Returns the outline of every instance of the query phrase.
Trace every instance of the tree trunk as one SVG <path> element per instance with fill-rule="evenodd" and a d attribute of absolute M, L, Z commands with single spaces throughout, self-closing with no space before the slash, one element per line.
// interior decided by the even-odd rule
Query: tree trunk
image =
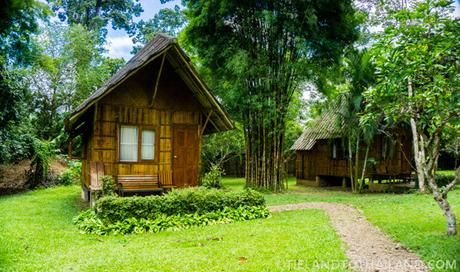
<path fill-rule="evenodd" d="M 353 172 L 353 154 L 352 150 L 351 141 L 350 137 L 348 137 L 348 148 L 349 156 L 348 158 L 350 179 L 351 187 L 352 191 L 354 192 L 355 188 L 354 190 Z"/>
<path fill-rule="evenodd" d="M 420 192 L 422 193 L 426 193 L 427 191 L 426 187 L 425 176 L 423 172 L 423 163 L 424 159 L 423 152 L 420 148 L 424 148 L 421 144 L 419 140 L 415 121 L 412 117 L 410 121 L 413 139 L 414 158 L 416 166 L 416 170 L 419 188 Z"/>
<path fill-rule="evenodd" d="M 446 218 L 447 228 L 447 235 L 456 235 L 457 233 L 457 228 L 456 217 L 448 201 L 447 200 L 447 196 L 438 192 L 437 192 L 435 193 L 434 194 L 434 198 L 437 203 L 442 210 L 445 218 Z"/>
<path fill-rule="evenodd" d="M 285 189 L 285 174 L 283 166 L 283 129 L 284 125 L 278 125 L 284 120 L 280 119 L 277 121 L 272 119 L 261 111 L 258 111 L 249 113 L 247 128 L 245 139 L 250 144 L 246 144 L 246 168 L 248 172 L 246 175 L 246 185 L 249 187 L 277 192 Z"/>
<path fill-rule="evenodd" d="M 366 145 L 366 149 L 363 165 L 361 177 L 360 182 L 359 191 L 361 191 L 363 186 L 365 174 L 366 169 L 367 165 L 368 156 L 369 150 L 369 145 Z"/>
<path fill-rule="evenodd" d="M 422 150 L 424 147 L 419 141 L 417 129 L 415 119 L 411 116 L 410 120 L 413 142 L 414 158 L 416 166 L 416 170 L 419 189 L 421 193 L 427 193 L 426 187 L 425 176 L 423 172 L 423 165 L 424 158 Z M 411 97 L 414 95 L 413 92 L 412 82 L 410 78 L 408 81 L 408 96 Z M 415 109 L 410 105 L 409 111 L 413 112 Z"/>
<path fill-rule="evenodd" d="M 359 151 L 360 141 L 360 137 L 361 136 L 357 135 L 355 151 L 355 160 L 354 171 L 355 169 L 354 178 L 354 192 L 357 192 L 359 188 L 358 182 L 359 168 Z"/>
<path fill-rule="evenodd" d="M 440 189 L 436 182 L 435 178 L 435 174 L 437 169 L 437 164 L 439 156 L 440 144 L 440 136 L 435 133 L 432 137 L 430 143 L 426 147 L 432 147 L 428 150 L 429 152 L 429 161 L 424 160 L 421 165 L 423 172 L 428 183 L 433 193 L 434 199 L 442 210 L 443 214 L 446 219 L 447 227 L 447 235 L 457 235 L 456 217 L 447 199 L 448 192 L 454 187 L 460 178 L 460 168 L 455 171 L 455 178 L 448 184 L 444 186 Z M 425 147 L 424 139 L 421 132 L 417 132 L 420 137 L 420 146 Z M 423 149 L 421 153 L 423 158 L 425 158 L 425 149 Z"/>

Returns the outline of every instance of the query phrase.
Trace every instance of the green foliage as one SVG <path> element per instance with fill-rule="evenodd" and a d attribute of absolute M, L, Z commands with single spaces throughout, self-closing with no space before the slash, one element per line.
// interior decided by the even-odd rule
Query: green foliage
<path fill-rule="evenodd" d="M 32 173 L 29 182 L 29 188 L 34 188 L 45 181 L 48 177 L 49 168 L 51 159 L 55 156 L 55 148 L 53 142 L 44 140 L 34 139 L 32 144 L 33 148 L 33 155 L 31 163 Z"/>
<path fill-rule="evenodd" d="M 143 10 L 139 0 L 127 0 L 123 1 L 113 0 L 96 1 L 90 0 L 75 1 L 69 0 L 47 0 L 51 5 L 53 11 L 57 13 L 58 18 L 62 21 L 66 21 L 70 25 L 83 25 L 88 29 L 100 33 L 101 40 L 99 41 L 102 43 L 107 33 L 107 25 L 110 23 L 114 29 L 124 29 L 129 33 L 135 30 L 135 25 L 133 22 L 133 17 L 138 17 Z"/>
<path fill-rule="evenodd" d="M 81 161 L 72 160 L 68 162 L 68 167 L 63 171 L 59 174 L 58 178 L 57 178 L 60 184 L 67 185 L 77 184 L 80 182 L 81 174 Z"/>
<path fill-rule="evenodd" d="M 441 188 L 437 185 L 435 175 L 437 168 L 439 155 L 441 148 L 441 139 L 449 139 L 443 136 L 449 126 L 453 127 L 460 122 L 460 19 L 453 16 L 453 1 L 437 0 L 424 0 L 412 7 L 393 12 L 387 17 L 384 30 L 377 35 L 372 51 L 378 75 L 376 88 L 372 89 L 365 93 L 367 104 L 366 120 L 378 120 L 386 125 L 403 122 L 410 123 L 414 150 L 414 160 L 416 164 L 417 174 L 421 191 L 425 191 L 425 181 L 433 192 L 434 198 L 444 212 L 447 221 L 448 235 L 454 235 L 456 231 L 455 215 L 449 212 L 450 208 L 447 198 L 448 192 L 453 188 L 458 179 L 453 179 L 449 185 Z"/>
<path fill-rule="evenodd" d="M 33 147 L 31 143 L 34 141 L 34 137 L 30 131 L 30 127 L 26 126 L 23 122 L 14 123 L 12 122 L 5 127 L 0 130 L 0 163 L 9 163 L 31 158 L 33 153 Z"/>
<path fill-rule="evenodd" d="M 34 65 L 27 69 L 26 83 L 32 94 L 32 102 L 29 107 L 35 134 L 40 138 L 50 140 L 55 139 L 57 147 L 63 150 L 67 147 L 67 136 L 64 131 L 64 120 L 70 111 L 78 105 L 91 94 L 122 65 L 123 60 L 112 59 L 101 56 L 102 47 L 97 42 L 97 33 L 86 30 L 82 25 L 65 26 L 59 23 L 49 23 L 42 28 L 42 32 L 33 38 L 36 46 L 36 53 Z"/>
<path fill-rule="evenodd" d="M 265 201 L 263 195 L 250 189 L 242 192 L 226 192 L 214 189 L 193 188 L 174 191 L 163 196 L 133 197 L 122 198 L 114 196 L 104 196 L 96 202 L 95 209 L 91 209 L 80 214 L 74 220 L 80 230 L 87 233 L 106 234 L 112 233 L 117 234 L 152 232 L 157 232 L 165 230 L 176 230 L 191 227 L 226 223 L 268 217 L 268 210 L 265 206 Z"/>
<path fill-rule="evenodd" d="M 185 12 L 189 21 L 184 31 L 186 42 L 199 57 L 202 65 L 209 69 L 206 73 L 210 79 L 211 85 L 237 121 L 241 122 L 246 142 L 246 155 L 248 186 L 264 188 L 276 191 L 284 188 L 283 155 L 283 146 L 289 109 L 300 84 L 307 79 L 317 78 L 317 66 L 335 64 L 342 53 L 343 48 L 353 42 L 357 37 L 355 12 L 351 1 L 231 1 L 207 0 L 205 1 L 184 1 L 187 5 Z M 258 172 L 254 169 L 265 169 Z"/>
<path fill-rule="evenodd" d="M 228 208 L 226 207 L 222 210 L 214 211 L 203 214 L 196 213 L 190 214 L 182 214 L 170 215 L 160 214 L 153 219 L 135 218 L 129 218 L 113 223 L 105 224 L 97 215 L 93 210 L 88 210 L 82 213 L 74 219 L 74 222 L 83 233 L 91 233 L 101 235 L 110 234 L 149 233 L 154 233 L 167 230 L 171 230 L 175 231 L 188 228 L 194 226 L 201 226 L 230 223 L 232 222 L 250 220 L 260 218 L 265 218 L 269 216 L 269 210 L 264 206 L 257 206 L 253 207 L 242 206 L 235 208 Z"/>
<path fill-rule="evenodd" d="M 222 176 L 224 172 L 220 166 L 216 164 L 212 164 L 209 171 L 204 176 L 202 180 L 202 186 L 203 186 L 209 189 L 213 188 L 218 189 L 219 189 L 223 188 L 222 181 Z"/>
<path fill-rule="evenodd" d="M 0 55 L 0 144 L 0 163 L 14 162 L 31 157 L 33 136 L 30 130 L 30 126 L 27 116 L 27 109 L 28 91 L 21 83 L 23 76 L 16 70 L 8 69 L 7 65 L 2 60 Z"/>
<path fill-rule="evenodd" d="M 192 214 L 196 213 L 201 214 L 221 210 L 225 208 L 236 208 L 240 206 L 263 206 L 265 202 L 262 194 L 252 190 L 246 190 L 242 192 L 225 192 L 221 190 L 200 188 L 191 188 L 173 191 L 163 196 L 131 197 L 104 197 L 98 200 L 95 207 L 98 217 L 105 223 L 114 223 L 128 218 L 147 219 L 153 219 L 162 214 L 170 216 L 180 214 Z"/>
<path fill-rule="evenodd" d="M 378 74 L 378 83 L 377 87 L 367 92 L 366 97 L 369 109 L 373 113 L 379 110 L 387 121 L 408 121 L 411 116 L 417 115 L 417 125 L 421 131 L 426 131 L 428 135 L 445 125 L 446 118 L 450 122 L 449 117 L 458 118 L 460 106 L 460 79 L 458 75 L 460 71 L 459 61 L 460 51 L 460 20 L 451 16 L 452 1 L 424 1 L 412 9 L 404 9 L 392 14 L 391 20 L 396 20 L 396 24 L 390 24 L 377 36 L 378 42 L 374 44 L 372 51 Z M 408 86 L 410 80 L 413 86 L 413 95 L 409 97 Z"/>
<path fill-rule="evenodd" d="M 159 32 L 167 34 L 173 36 L 177 36 L 179 31 L 186 25 L 187 21 L 185 15 L 177 4 L 173 8 L 164 8 L 160 10 L 154 17 L 146 21 L 142 20 L 139 21 L 136 26 L 137 29 L 136 34 L 133 38 L 133 42 L 138 45 L 135 46 L 132 53 L 135 53 L 141 49 L 143 45 L 147 43 L 153 38 L 155 34 Z"/>
<path fill-rule="evenodd" d="M 0 163 L 6 163 L 18 161 L 23 159 L 30 158 L 32 151 L 32 136 L 30 130 L 27 116 L 28 90 L 23 86 L 22 81 L 23 77 L 17 68 L 30 63 L 32 56 L 33 47 L 30 42 L 30 36 L 38 30 L 38 18 L 45 19 L 48 14 L 46 5 L 34 0 L 17 1 L 19 0 L 11 0 L 2 3 L 0 7 L 0 116 Z"/>
<path fill-rule="evenodd" d="M 30 36 L 38 30 L 38 23 L 39 19 L 46 20 L 50 12 L 46 4 L 35 0 L 10 0 L 2 2 L 0 9 L 0 59 L 5 59 L 8 63 L 16 65 L 29 63 L 33 54 L 32 55 L 33 48 L 30 43 Z"/>
<path fill-rule="evenodd" d="M 117 196 L 116 189 L 117 191 L 117 187 L 114 180 L 112 176 L 108 175 L 103 175 L 105 176 L 100 177 L 100 181 L 102 184 L 102 196 Z"/>
<path fill-rule="evenodd" d="M 239 123 L 235 123 L 236 129 L 229 131 L 207 135 L 203 136 L 203 143 L 201 152 L 202 156 L 202 163 L 204 171 L 210 171 L 213 164 L 222 167 L 225 162 L 233 158 L 238 157 L 242 159 L 244 152 L 244 137 L 243 132 Z"/>

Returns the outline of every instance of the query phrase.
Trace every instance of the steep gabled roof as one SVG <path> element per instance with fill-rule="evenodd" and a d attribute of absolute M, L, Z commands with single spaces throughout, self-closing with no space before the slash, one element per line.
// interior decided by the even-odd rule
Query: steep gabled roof
<path fill-rule="evenodd" d="M 210 124 L 215 127 L 206 132 L 225 131 L 234 128 L 233 123 L 228 114 L 213 95 L 196 70 L 190 60 L 190 59 L 179 45 L 176 39 L 167 35 L 159 33 L 146 45 L 136 54 L 100 88 L 90 96 L 72 112 L 66 122 L 66 129 L 70 131 L 74 130 L 81 122 L 81 118 L 87 110 L 91 108 L 95 103 L 108 94 L 124 81 L 146 65 L 166 53 L 166 60 L 168 60 L 193 93 L 206 112 L 203 114 L 207 114 L 212 111 L 210 119 Z"/>
<path fill-rule="evenodd" d="M 317 141 L 316 140 L 337 138 L 342 136 L 343 128 L 343 124 L 340 124 L 339 113 L 337 109 L 330 109 L 325 111 L 319 116 L 307 127 L 299 138 L 295 142 L 291 148 L 293 150 L 311 150 Z"/>

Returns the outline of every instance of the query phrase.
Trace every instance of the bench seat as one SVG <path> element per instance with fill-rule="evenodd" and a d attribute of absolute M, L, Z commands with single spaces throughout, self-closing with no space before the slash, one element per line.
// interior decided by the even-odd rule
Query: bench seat
<path fill-rule="evenodd" d="M 127 192 L 137 193 L 144 192 L 164 192 L 164 189 L 158 175 L 119 175 L 117 177 L 119 193 L 123 196 Z"/>

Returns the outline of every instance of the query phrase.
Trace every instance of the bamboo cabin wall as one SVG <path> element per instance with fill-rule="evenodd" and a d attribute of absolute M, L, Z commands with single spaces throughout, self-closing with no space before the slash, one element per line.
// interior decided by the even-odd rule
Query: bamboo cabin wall
<path fill-rule="evenodd" d="M 173 130 L 176 125 L 186 125 L 192 127 L 198 135 L 197 145 L 201 144 L 201 128 L 203 119 L 201 106 L 185 84 L 175 72 L 168 62 L 165 62 L 160 78 L 157 93 L 153 105 L 151 105 L 157 73 L 159 66 L 159 61 L 154 61 L 117 87 L 109 94 L 96 103 L 94 107 L 92 119 L 90 123 L 91 129 L 84 134 L 83 161 L 82 159 L 83 182 L 86 186 L 90 186 L 90 161 L 102 162 L 105 175 L 154 175 L 162 171 L 173 171 Z M 119 146 L 119 131 L 122 124 L 141 126 L 155 129 L 155 161 L 120 162 L 118 158 Z"/>
<path fill-rule="evenodd" d="M 323 140 L 318 140 L 311 150 L 305 151 L 296 151 L 296 177 L 300 180 L 315 180 L 317 176 L 324 177 L 349 177 L 348 161 L 346 157 L 347 148 L 344 148 L 344 157 L 340 159 L 332 159 L 332 139 L 325 139 Z M 369 150 L 369 158 L 375 158 L 377 162 L 375 165 L 368 162 L 366 170 L 366 178 L 375 175 L 394 175 L 407 174 L 411 172 L 411 167 L 410 163 L 411 157 L 411 145 L 410 138 L 400 133 L 393 147 L 390 147 L 391 143 L 387 143 L 387 148 L 393 148 L 393 154 L 387 154 L 386 158 L 383 158 L 383 154 L 384 136 L 380 135 L 375 138 Z M 361 166 L 364 159 L 365 146 L 361 145 L 360 160 Z M 340 138 L 335 140 L 341 142 Z"/>

